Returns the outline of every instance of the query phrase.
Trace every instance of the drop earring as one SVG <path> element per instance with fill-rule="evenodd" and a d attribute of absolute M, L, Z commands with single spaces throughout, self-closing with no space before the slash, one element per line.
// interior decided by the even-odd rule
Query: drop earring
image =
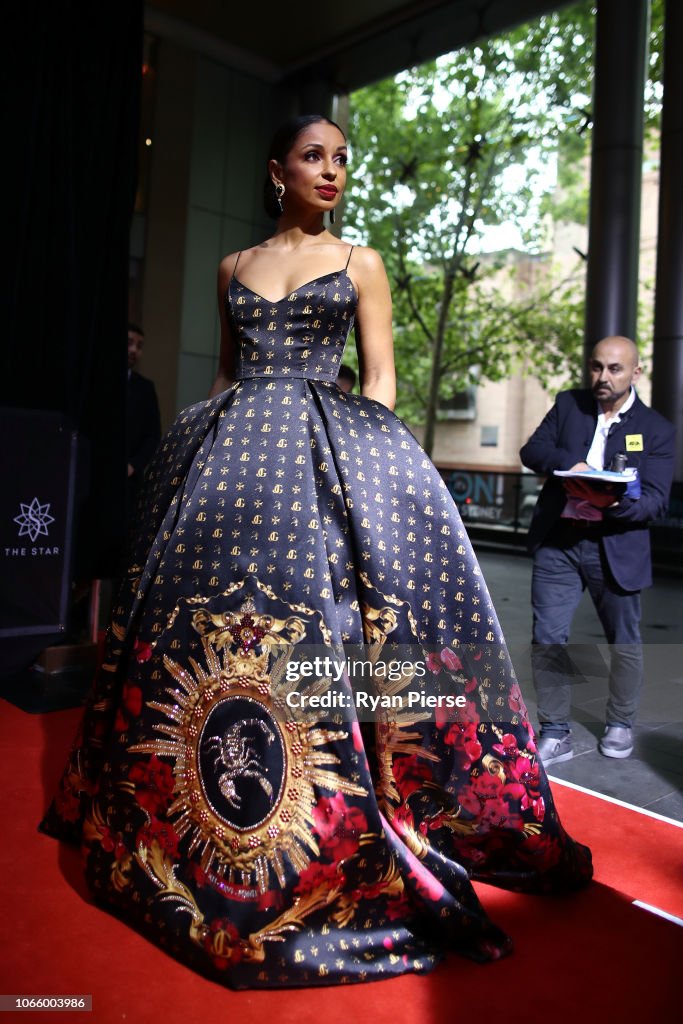
<path fill-rule="evenodd" d="M 283 212 L 283 207 L 282 198 L 285 193 L 285 186 L 281 183 L 275 184 L 275 195 L 279 210 L 282 215 Z"/>

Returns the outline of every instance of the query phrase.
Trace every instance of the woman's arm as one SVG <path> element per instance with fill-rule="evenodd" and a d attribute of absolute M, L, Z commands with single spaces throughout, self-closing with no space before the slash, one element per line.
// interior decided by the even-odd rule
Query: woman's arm
<path fill-rule="evenodd" d="M 219 265 L 217 286 L 221 336 L 219 363 L 217 374 L 209 394 L 209 398 L 213 398 L 231 386 L 234 381 L 235 363 L 235 344 L 226 308 L 225 296 L 237 262 L 238 254 L 233 253 L 223 259 Z"/>
<path fill-rule="evenodd" d="M 396 384 L 393 347 L 391 294 L 388 280 L 380 255 L 372 249 L 358 247 L 354 250 L 349 273 L 357 291 L 358 299 L 356 314 L 356 334 L 362 395 L 378 401 L 390 409 L 395 408 Z"/>

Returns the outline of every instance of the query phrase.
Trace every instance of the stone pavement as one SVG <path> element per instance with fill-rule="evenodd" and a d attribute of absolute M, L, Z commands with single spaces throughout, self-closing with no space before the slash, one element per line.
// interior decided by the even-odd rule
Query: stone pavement
<path fill-rule="evenodd" d="M 642 594 L 642 633 L 645 661 L 645 689 L 635 733 L 635 752 L 627 759 L 606 758 L 597 751 L 597 741 L 604 729 L 604 708 L 607 690 L 607 665 L 608 649 L 589 596 L 585 593 L 575 617 L 570 643 L 571 657 L 580 674 L 573 690 L 573 735 L 575 755 L 570 761 L 550 766 L 549 775 L 683 822 L 683 624 L 682 617 L 683 579 L 659 574 L 653 586 Z M 530 600 L 531 560 L 527 555 L 489 550 L 479 545 L 477 554 L 503 628 L 533 724 L 537 725 L 530 664 L 531 609 Z"/>

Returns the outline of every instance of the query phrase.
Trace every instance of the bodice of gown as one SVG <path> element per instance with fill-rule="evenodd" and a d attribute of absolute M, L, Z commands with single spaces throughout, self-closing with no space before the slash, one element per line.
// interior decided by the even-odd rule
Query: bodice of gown
<path fill-rule="evenodd" d="M 226 306 L 237 340 L 236 381 L 257 377 L 295 378 L 335 382 L 347 338 L 353 324 L 357 298 L 354 287 L 346 271 L 341 270 L 313 279 L 289 294 L 274 302 L 258 294 L 233 277 L 226 293 Z"/>

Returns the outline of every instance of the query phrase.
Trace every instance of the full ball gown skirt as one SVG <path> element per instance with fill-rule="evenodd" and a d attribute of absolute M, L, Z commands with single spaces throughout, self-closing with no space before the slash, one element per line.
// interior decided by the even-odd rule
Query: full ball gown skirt
<path fill-rule="evenodd" d="M 495 613 L 456 507 L 432 463 L 403 424 L 379 402 L 343 392 L 335 384 L 357 294 L 345 270 L 312 280 L 279 301 L 270 301 L 233 279 L 225 298 L 240 350 L 235 384 L 213 399 L 184 410 L 163 439 L 147 478 L 143 514 L 131 566 L 109 626 L 105 656 L 60 788 L 42 824 L 44 832 L 80 843 L 94 898 L 197 970 L 237 988 L 345 983 L 431 969 L 447 949 L 479 960 L 495 959 L 510 950 L 510 939 L 490 921 L 476 897 L 471 879 L 517 890 L 560 893 L 591 879 L 590 851 L 570 840 L 559 821 Z M 308 655 L 352 649 L 368 653 L 368 662 L 385 672 L 393 657 L 412 651 L 412 661 L 392 678 L 380 672 L 372 685 L 390 699 L 372 715 L 359 705 L 350 659 L 325 677 L 299 677 L 287 692 L 338 695 L 331 709 L 305 713 L 286 694 L 290 661 L 301 666 Z M 438 700 L 434 709 L 407 701 L 408 693 L 460 695 L 459 707 Z"/>

